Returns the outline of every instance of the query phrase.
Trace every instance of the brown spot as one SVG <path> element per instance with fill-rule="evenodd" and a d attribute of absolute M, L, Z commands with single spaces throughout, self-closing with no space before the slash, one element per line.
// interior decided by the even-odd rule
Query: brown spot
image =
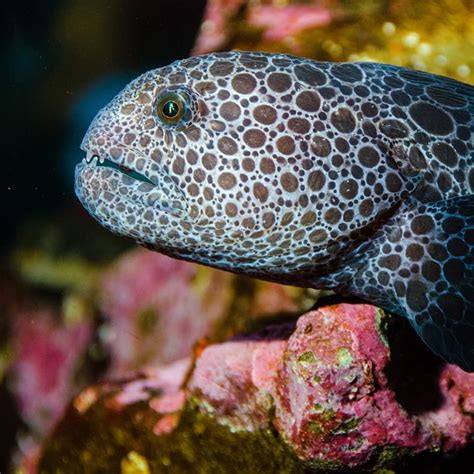
<path fill-rule="evenodd" d="M 255 161 L 249 158 L 245 158 L 242 162 L 242 166 L 244 170 L 250 172 L 254 170 L 255 168 Z"/>
<path fill-rule="evenodd" d="M 162 152 L 158 149 L 154 149 L 151 155 L 152 160 L 158 163 L 160 163 L 162 158 Z"/>
<path fill-rule="evenodd" d="M 122 114 L 127 115 L 131 114 L 135 109 L 136 106 L 133 104 L 127 104 L 123 106 L 122 105 L 121 112 Z"/>
<path fill-rule="evenodd" d="M 337 130 L 343 133 L 348 133 L 352 132 L 355 128 L 356 123 L 355 118 L 351 111 L 349 109 L 341 107 L 337 110 L 331 114 L 331 122 Z"/>
<path fill-rule="evenodd" d="M 226 155 L 232 155 L 236 153 L 237 151 L 237 145 L 235 141 L 232 138 L 228 137 L 223 137 L 218 140 L 218 147 L 220 151 Z"/>
<path fill-rule="evenodd" d="M 329 140 L 323 137 L 319 136 L 314 136 L 311 143 L 311 148 L 313 152 L 316 156 L 324 157 L 328 156 L 331 150 L 331 146 Z"/>
<path fill-rule="evenodd" d="M 212 130 L 217 131 L 219 132 L 224 130 L 225 128 L 225 123 L 221 121 L 217 120 L 211 120 L 210 122 L 210 126 Z"/>
<path fill-rule="evenodd" d="M 206 104 L 203 100 L 199 99 L 198 102 L 198 106 L 199 114 L 204 117 L 208 115 L 209 115 L 209 109 Z"/>
<path fill-rule="evenodd" d="M 265 133 L 258 129 L 249 129 L 244 133 L 243 138 L 244 142 L 250 147 L 253 148 L 257 148 L 261 147 L 265 144 L 266 138 L 266 137 Z"/>
<path fill-rule="evenodd" d="M 292 212 L 288 212 L 283 215 L 283 216 L 280 223 L 282 226 L 286 226 L 291 223 L 294 217 L 294 213 Z"/>
<path fill-rule="evenodd" d="M 419 261 L 424 255 L 424 249 L 422 245 L 415 243 L 409 244 L 406 250 L 406 254 L 410 260 L 415 261 Z"/>
<path fill-rule="evenodd" d="M 197 162 L 198 158 L 198 157 L 195 151 L 190 149 L 190 150 L 187 151 L 186 155 L 186 159 L 189 164 L 194 164 Z"/>
<path fill-rule="evenodd" d="M 205 172 L 201 169 L 199 168 L 194 171 L 193 176 L 194 180 L 198 183 L 199 183 L 203 182 L 206 176 Z"/>
<path fill-rule="evenodd" d="M 136 137 L 136 135 L 131 133 L 126 133 L 124 137 L 124 142 L 126 145 L 130 145 L 131 144 L 135 141 Z"/>
<path fill-rule="evenodd" d="M 275 165 L 272 159 L 268 158 L 263 158 L 260 162 L 260 170 L 265 174 L 271 174 L 275 172 Z"/>
<path fill-rule="evenodd" d="M 277 112 L 273 107 L 266 105 L 258 105 L 254 110 L 253 114 L 255 119 L 259 122 L 263 124 L 267 125 L 271 124 L 275 122 L 277 117 Z"/>
<path fill-rule="evenodd" d="M 452 167 L 456 166 L 458 161 L 458 157 L 456 152 L 453 147 L 445 143 L 441 142 L 437 142 L 432 145 L 432 151 L 436 158 L 447 166 Z"/>
<path fill-rule="evenodd" d="M 377 151 L 374 147 L 368 146 L 364 146 L 359 150 L 358 154 L 358 158 L 361 164 L 366 167 L 370 168 L 374 167 L 378 164 L 379 160 L 379 155 Z"/>
<path fill-rule="evenodd" d="M 231 217 L 235 217 L 237 214 L 238 210 L 235 204 L 231 203 L 227 203 L 225 207 L 225 211 L 228 216 Z"/>
<path fill-rule="evenodd" d="M 341 137 L 337 137 L 335 141 L 336 147 L 341 153 L 347 153 L 349 150 L 349 144 L 345 139 Z"/>
<path fill-rule="evenodd" d="M 395 193 L 400 191 L 402 187 L 402 182 L 397 174 L 393 173 L 389 173 L 386 178 L 385 181 L 386 186 L 389 191 Z"/>
<path fill-rule="evenodd" d="M 202 162 L 204 167 L 208 170 L 210 170 L 214 169 L 217 163 L 217 159 L 215 155 L 209 153 L 205 153 L 202 158 Z"/>
<path fill-rule="evenodd" d="M 214 192 L 212 188 L 206 187 L 204 190 L 203 194 L 206 200 L 210 201 L 212 200 L 214 196 Z"/>
<path fill-rule="evenodd" d="M 255 78 L 251 74 L 245 73 L 241 73 L 234 76 L 231 83 L 234 90 L 241 94 L 248 94 L 252 92 L 255 88 L 257 84 Z"/>
<path fill-rule="evenodd" d="M 227 76 L 232 73 L 234 69 L 234 65 L 232 62 L 228 61 L 217 61 L 211 65 L 209 69 L 209 72 L 214 76 L 218 77 L 223 76 Z"/>
<path fill-rule="evenodd" d="M 243 219 L 242 224 L 245 227 L 249 229 L 253 229 L 255 226 L 255 222 L 253 218 L 248 217 L 248 218 Z"/>
<path fill-rule="evenodd" d="M 326 221 L 330 224 L 334 224 L 338 222 L 339 221 L 341 217 L 341 213 L 340 212 L 337 208 L 334 207 L 329 209 L 326 213 L 324 217 Z"/>
<path fill-rule="evenodd" d="M 414 145 L 410 148 L 408 156 L 409 161 L 415 169 L 419 170 L 423 170 L 427 168 L 427 164 L 425 159 L 423 155 L 417 146 Z"/>
<path fill-rule="evenodd" d="M 259 201 L 263 203 L 267 201 L 268 195 L 268 190 L 266 186 L 265 186 L 261 183 L 255 183 L 253 187 L 253 191 L 254 195 Z"/>
<path fill-rule="evenodd" d="M 310 126 L 309 122 L 305 119 L 301 118 L 291 118 L 288 122 L 288 128 L 296 133 L 301 134 L 305 134 L 309 131 L 310 127 Z"/>
<path fill-rule="evenodd" d="M 298 188 L 298 179 L 292 174 L 287 172 L 282 175 L 280 181 L 284 190 L 288 192 L 293 192 L 297 190 Z"/>
<path fill-rule="evenodd" d="M 379 126 L 382 133 L 388 137 L 396 139 L 397 138 L 405 138 L 409 133 L 408 129 L 401 121 L 393 119 L 388 119 L 381 121 Z"/>
<path fill-rule="evenodd" d="M 309 234 L 309 238 L 312 242 L 316 243 L 320 243 L 327 240 L 328 235 L 325 229 L 318 229 Z"/>
<path fill-rule="evenodd" d="M 184 73 L 182 72 L 175 72 L 177 73 L 170 74 L 168 77 L 169 82 L 172 84 L 181 84 L 185 82 L 186 81 L 186 77 Z"/>
<path fill-rule="evenodd" d="M 283 92 L 287 90 L 291 87 L 291 78 L 288 74 L 280 73 L 271 73 L 268 77 L 267 81 L 268 85 L 273 91 L 278 92 Z"/>
<path fill-rule="evenodd" d="M 359 206 L 359 210 L 360 214 L 364 217 L 367 217 L 371 215 L 373 211 L 374 207 L 374 205 L 372 199 L 365 199 L 365 200 L 361 202 Z"/>
<path fill-rule="evenodd" d="M 279 151 L 283 154 L 287 155 L 292 154 L 295 150 L 295 146 L 293 138 L 290 136 L 287 135 L 283 136 L 278 139 L 276 144 Z"/>
<path fill-rule="evenodd" d="M 266 229 L 270 228 L 274 223 L 275 222 L 275 218 L 274 214 L 270 212 L 266 212 L 263 216 L 263 227 Z"/>
<path fill-rule="evenodd" d="M 137 101 L 139 104 L 144 105 L 151 103 L 152 101 L 151 97 L 146 93 L 141 92 L 138 94 Z"/>
<path fill-rule="evenodd" d="M 300 221 L 301 224 L 304 225 L 308 225 L 313 224 L 316 220 L 316 215 L 313 211 L 309 211 L 303 215 Z"/>
<path fill-rule="evenodd" d="M 216 91 L 216 87 L 214 83 L 209 81 L 207 82 L 200 82 L 195 85 L 195 89 L 199 94 L 203 95 L 209 93 L 215 92 Z"/>
<path fill-rule="evenodd" d="M 191 183 L 188 187 L 188 191 L 191 196 L 195 197 L 199 195 L 199 188 L 195 183 Z"/>
<path fill-rule="evenodd" d="M 186 147 L 187 143 L 187 141 L 185 137 L 182 133 L 178 133 L 176 137 L 176 142 L 179 147 L 184 148 Z"/>
<path fill-rule="evenodd" d="M 201 136 L 201 132 L 199 128 L 193 125 L 192 125 L 187 128 L 183 132 L 189 139 L 193 141 L 197 141 L 199 140 Z"/>
<path fill-rule="evenodd" d="M 340 193 L 344 198 L 349 199 L 353 199 L 357 194 L 358 190 L 358 186 L 357 182 L 353 179 L 347 179 L 343 181 L 342 182 L 340 186 Z"/>
<path fill-rule="evenodd" d="M 218 181 L 218 182 L 221 187 L 222 188 L 226 190 L 232 189 L 236 184 L 236 179 L 234 175 L 230 173 L 226 172 L 224 172 L 219 176 Z"/>
<path fill-rule="evenodd" d="M 181 157 L 178 157 L 174 159 L 173 166 L 172 165 L 173 172 L 179 175 L 182 175 L 184 171 L 185 162 L 184 161 Z"/>
<path fill-rule="evenodd" d="M 400 267 L 401 263 L 401 257 L 398 255 L 387 255 L 389 256 L 384 256 L 379 259 L 380 265 L 393 271 L 397 270 Z"/>
<path fill-rule="evenodd" d="M 416 234 L 426 234 L 434 228 L 434 224 L 431 216 L 427 215 L 419 215 L 414 218 L 411 223 L 411 227 L 412 231 Z"/>
<path fill-rule="evenodd" d="M 325 84 L 327 82 L 327 78 L 325 74 L 313 67 L 307 64 L 302 64 L 295 66 L 294 71 L 297 78 L 301 81 L 312 86 L 321 85 Z"/>
<path fill-rule="evenodd" d="M 241 111 L 241 110 L 238 104 L 229 101 L 222 104 L 219 110 L 219 112 L 222 118 L 226 120 L 231 121 L 235 120 L 240 117 Z"/>
<path fill-rule="evenodd" d="M 316 170 L 311 172 L 308 177 L 308 184 L 309 188 L 313 191 L 318 191 L 322 189 L 325 183 L 325 177 L 323 173 L 319 170 Z"/>
<path fill-rule="evenodd" d="M 296 105 L 301 109 L 305 111 L 312 112 L 318 111 L 321 103 L 319 95 L 315 92 L 309 91 L 304 91 L 299 93 L 296 99 Z"/>

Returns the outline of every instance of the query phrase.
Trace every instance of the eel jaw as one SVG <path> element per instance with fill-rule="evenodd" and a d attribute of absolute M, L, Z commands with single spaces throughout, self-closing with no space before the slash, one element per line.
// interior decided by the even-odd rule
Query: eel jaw
<path fill-rule="evenodd" d="M 187 218 L 187 201 L 185 196 L 175 183 L 161 167 L 153 172 L 146 167 L 140 172 L 127 166 L 111 156 L 106 158 L 103 153 L 100 154 L 85 147 L 81 147 L 86 152 L 86 156 L 76 167 L 76 174 L 75 183 L 76 193 L 83 204 L 90 209 L 93 205 L 92 199 L 97 198 L 101 187 L 129 202 L 133 202 L 141 207 L 154 209 L 183 218 Z M 139 156 L 140 152 L 132 150 Z"/>

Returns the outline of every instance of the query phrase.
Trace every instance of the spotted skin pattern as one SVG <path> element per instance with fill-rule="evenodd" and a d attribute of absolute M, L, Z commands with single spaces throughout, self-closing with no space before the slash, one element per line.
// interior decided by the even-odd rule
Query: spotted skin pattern
<path fill-rule="evenodd" d="M 325 63 L 279 54 L 232 52 L 189 58 L 146 73 L 131 83 L 96 116 L 82 143 L 88 157 L 76 169 L 76 194 L 90 214 L 108 229 L 164 254 L 267 280 L 312 288 L 330 288 L 344 295 L 356 295 L 406 317 L 433 352 L 469 371 L 474 371 L 474 139 L 474 87 L 450 79 L 408 69 L 373 63 Z M 157 112 L 157 103 L 170 92 L 182 98 L 185 112 L 176 123 L 167 123 Z"/>

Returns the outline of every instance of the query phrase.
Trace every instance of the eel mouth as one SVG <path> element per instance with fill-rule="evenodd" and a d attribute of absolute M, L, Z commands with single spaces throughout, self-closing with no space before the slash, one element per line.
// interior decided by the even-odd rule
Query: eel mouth
<path fill-rule="evenodd" d="M 135 180 L 150 184 L 151 185 L 156 186 L 159 184 L 154 182 L 145 175 L 122 164 L 117 163 L 107 158 L 104 158 L 99 155 L 92 152 L 87 152 L 87 156 L 82 160 L 83 164 L 100 168 L 109 168 L 114 169 L 127 176 Z"/>
<path fill-rule="evenodd" d="M 83 176 L 82 181 L 83 185 L 88 179 L 86 170 L 91 170 L 94 174 L 99 173 L 106 176 L 110 173 L 118 177 L 122 176 L 122 182 L 123 186 L 119 189 L 119 193 L 127 193 L 123 197 L 140 203 L 146 207 L 151 207 L 179 216 L 185 216 L 187 207 L 187 200 L 185 196 L 165 170 L 161 168 L 151 170 L 149 165 L 147 166 L 147 161 L 146 157 L 142 156 L 145 161 L 145 165 L 140 172 L 127 166 L 112 156 L 105 158 L 104 154 L 81 147 L 86 153 L 86 156 L 78 166 L 78 174 Z M 140 155 L 140 152 L 133 150 L 133 153 Z M 80 186 L 76 189 L 80 192 Z M 83 171 L 79 171 L 82 167 Z"/>

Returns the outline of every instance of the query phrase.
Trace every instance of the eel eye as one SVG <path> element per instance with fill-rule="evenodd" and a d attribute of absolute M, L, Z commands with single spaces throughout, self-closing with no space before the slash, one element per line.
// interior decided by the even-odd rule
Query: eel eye
<path fill-rule="evenodd" d="M 185 110 L 185 104 L 183 100 L 179 95 L 175 94 L 169 94 L 159 99 L 157 106 L 157 113 L 159 117 L 164 123 L 171 124 L 175 124 L 183 118 Z"/>

